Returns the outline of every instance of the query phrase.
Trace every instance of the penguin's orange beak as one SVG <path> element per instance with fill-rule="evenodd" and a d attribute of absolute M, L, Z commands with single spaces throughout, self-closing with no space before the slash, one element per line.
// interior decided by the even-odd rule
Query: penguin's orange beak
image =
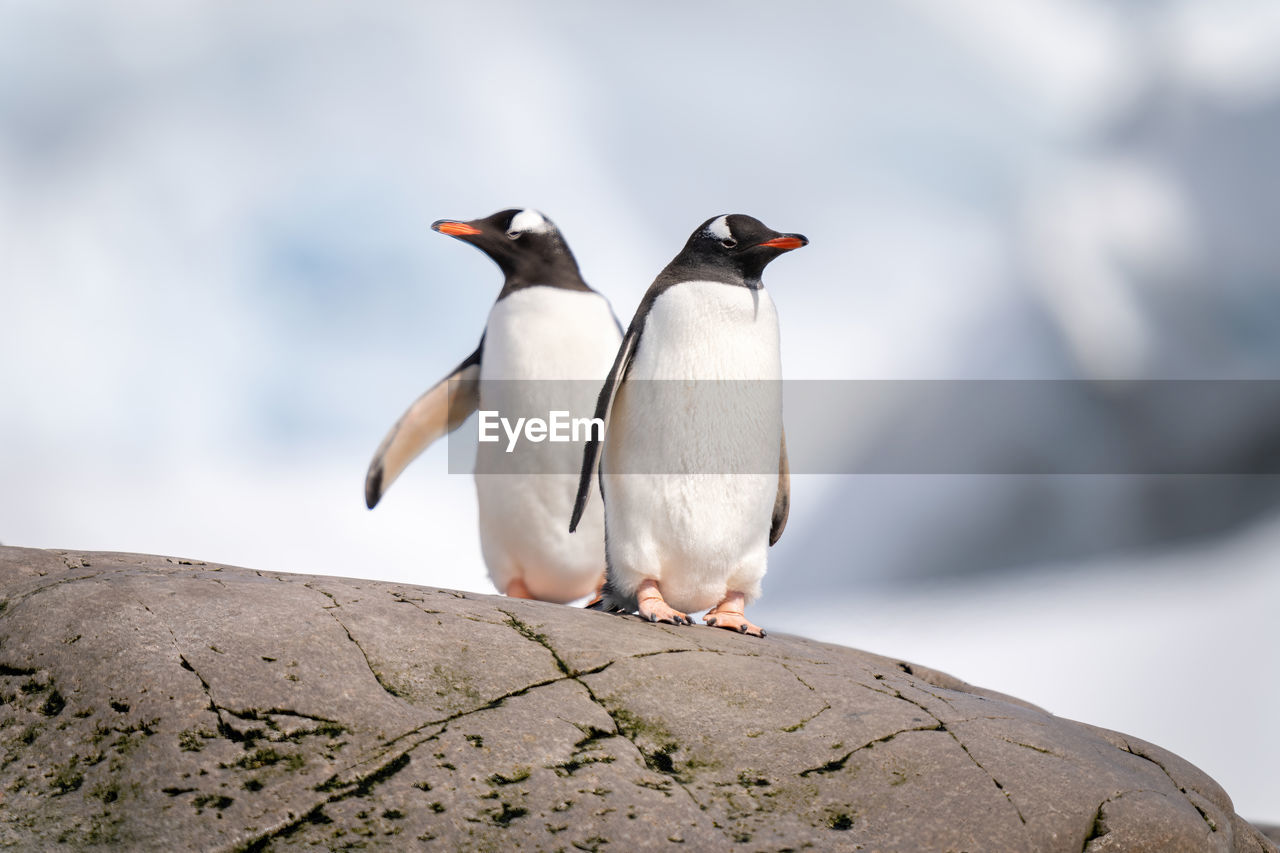
<path fill-rule="evenodd" d="M 441 220 L 432 224 L 432 228 L 437 232 L 457 237 L 478 235 L 482 233 L 481 230 L 467 223 L 447 220 Z"/>
<path fill-rule="evenodd" d="M 758 245 L 765 247 L 774 248 L 783 251 L 787 251 L 799 248 L 808 244 L 808 239 L 800 235 L 781 235 Z"/>

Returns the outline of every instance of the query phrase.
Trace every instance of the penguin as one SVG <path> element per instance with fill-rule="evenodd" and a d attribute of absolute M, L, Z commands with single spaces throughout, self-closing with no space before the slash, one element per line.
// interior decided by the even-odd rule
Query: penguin
<path fill-rule="evenodd" d="M 759 596 L 769 547 L 778 541 L 786 525 L 790 503 L 789 469 L 782 418 L 780 339 L 777 313 L 760 277 L 766 265 L 783 253 L 808 244 L 803 235 L 775 232 L 750 215 L 714 216 L 696 229 L 675 259 L 659 274 L 642 299 L 598 396 L 595 415 L 604 422 L 604 436 L 586 442 L 570 531 L 584 522 L 596 470 L 605 505 L 607 580 L 594 609 L 638 613 L 650 621 L 693 625 L 688 613 L 706 609 L 705 624 L 761 637 L 766 633 L 744 617 L 744 606 Z"/>
<path fill-rule="evenodd" d="M 496 263 L 504 274 L 504 284 L 491 310 L 477 349 L 437 384 L 417 399 L 389 431 L 370 462 L 365 484 L 366 505 L 372 510 L 405 467 L 435 440 L 458 427 L 476 410 L 499 413 L 515 422 L 515 414 L 545 417 L 557 409 L 579 416 L 589 415 L 599 383 L 606 377 L 622 337 L 620 325 L 607 299 L 587 285 L 564 238 L 551 220 L 534 209 L 509 209 L 473 221 L 439 220 L 431 228 L 477 247 Z M 494 587 L 508 596 L 566 603 L 600 591 L 605 565 L 602 506 L 598 497 L 588 500 L 584 519 L 587 536 L 569 536 L 562 521 L 574 504 L 577 465 L 586 436 L 579 430 L 577 442 L 546 443 L 512 454 L 505 436 L 500 439 L 477 442 L 475 480 L 482 551 Z"/>

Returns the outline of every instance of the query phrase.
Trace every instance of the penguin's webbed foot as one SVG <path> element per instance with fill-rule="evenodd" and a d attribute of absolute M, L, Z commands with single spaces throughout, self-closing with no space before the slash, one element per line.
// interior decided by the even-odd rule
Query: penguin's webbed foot
<path fill-rule="evenodd" d="M 707 625 L 762 638 L 766 636 L 766 632 L 746 619 L 744 613 L 745 597 L 742 593 L 730 592 L 718 605 L 704 615 L 703 620 Z"/>
<path fill-rule="evenodd" d="M 763 629 L 746 620 L 743 614 L 737 613 L 718 613 L 713 611 L 707 613 L 704 617 L 705 624 L 723 629 L 736 631 L 740 633 L 763 638 L 767 635 Z"/>
<path fill-rule="evenodd" d="M 693 620 L 686 614 L 676 610 L 667 604 L 661 594 L 656 581 L 652 579 L 645 579 L 640 585 L 637 591 L 637 608 L 640 616 L 651 622 L 661 622 L 677 625 L 694 625 Z"/>
<path fill-rule="evenodd" d="M 647 608 L 642 605 L 639 611 L 641 616 L 651 622 L 659 622 L 676 625 L 695 625 L 694 621 L 687 615 L 668 606 L 664 606 L 657 608 Z"/>
<path fill-rule="evenodd" d="M 602 573 L 599 583 L 597 584 L 593 598 L 589 602 L 584 605 L 584 609 L 605 610 L 604 600 L 607 587 L 607 573 Z"/>
<path fill-rule="evenodd" d="M 522 578 L 516 578 L 507 584 L 505 593 L 508 597 L 532 600 L 535 598 L 529 590 Z"/>

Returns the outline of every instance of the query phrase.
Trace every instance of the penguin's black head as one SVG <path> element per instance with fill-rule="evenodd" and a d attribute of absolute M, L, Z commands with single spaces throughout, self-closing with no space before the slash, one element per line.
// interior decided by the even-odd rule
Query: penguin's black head
<path fill-rule="evenodd" d="M 676 267 L 686 276 L 697 276 L 746 284 L 750 287 L 760 287 L 763 270 L 768 263 L 785 252 L 807 245 L 808 241 L 803 235 L 773 231 L 755 218 L 740 213 L 712 217 L 696 229 L 669 269 Z"/>
<path fill-rule="evenodd" d="M 439 220 L 432 224 L 432 229 L 474 245 L 491 258 L 502 270 L 506 278 L 502 296 L 521 287 L 545 285 L 575 289 L 589 289 L 581 277 L 575 258 L 554 223 L 535 209 L 505 209 L 484 218 L 469 221 Z"/>

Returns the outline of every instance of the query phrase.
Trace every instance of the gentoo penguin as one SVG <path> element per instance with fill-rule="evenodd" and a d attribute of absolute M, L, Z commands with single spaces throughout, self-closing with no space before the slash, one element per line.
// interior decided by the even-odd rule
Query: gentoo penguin
<path fill-rule="evenodd" d="M 607 300 L 587 285 L 566 242 L 552 221 L 533 209 L 509 209 L 470 222 L 440 220 L 431 228 L 478 247 L 502 269 L 505 279 L 476 350 L 443 380 L 422 395 L 391 429 L 375 453 L 366 477 L 366 503 L 371 510 L 403 469 L 432 442 L 461 425 L 474 410 L 493 411 L 515 423 L 517 415 L 544 418 L 556 410 L 589 416 L 599 382 L 606 376 L 621 339 L 621 328 Z M 586 536 L 569 536 L 562 521 L 573 505 L 577 466 L 586 436 L 579 431 L 579 441 L 537 444 L 535 453 L 509 453 L 507 438 L 478 442 L 475 477 L 482 551 L 495 588 L 507 595 L 565 603 L 598 591 L 605 563 L 602 506 L 597 497 L 588 503 L 585 519 Z"/>
<path fill-rule="evenodd" d="M 769 546 L 779 540 L 789 512 L 789 474 L 782 420 L 779 332 L 775 307 L 760 278 L 765 266 L 780 254 L 808 244 L 802 235 L 777 233 L 748 215 L 716 216 L 699 226 L 678 256 L 661 272 L 642 299 L 598 398 L 595 416 L 606 422 L 603 441 L 592 438 L 586 446 L 570 530 L 583 522 L 598 464 L 606 518 L 607 581 L 595 608 L 638 613 L 649 620 L 692 625 L 687 613 L 709 608 L 706 624 L 763 637 L 765 632 L 745 619 L 744 605 L 759 596 Z"/>

